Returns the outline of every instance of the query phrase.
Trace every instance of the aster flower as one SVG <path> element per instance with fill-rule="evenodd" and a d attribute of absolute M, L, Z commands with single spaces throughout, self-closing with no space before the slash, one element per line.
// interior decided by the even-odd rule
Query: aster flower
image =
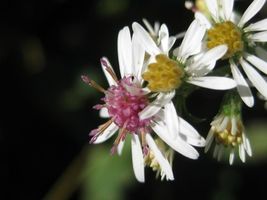
<path fill-rule="evenodd" d="M 208 20 L 205 16 L 197 12 L 195 16 L 209 29 L 207 33 L 207 48 L 212 48 L 224 44 L 229 48 L 223 58 L 229 60 L 231 72 L 237 84 L 237 89 L 242 99 L 247 106 L 252 107 L 254 104 L 254 98 L 252 94 L 248 83 L 239 69 L 240 64 L 247 77 L 261 94 L 265 97 L 267 97 L 267 83 L 258 71 L 258 70 L 267 75 L 267 62 L 253 54 L 257 50 L 258 43 L 267 42 L 267 18 L 248 25 L 248 21 L 256 15 L 265 3 L 265 0 L 254 0 L 246 10 L 239 20 L 233 17 L 234 13 L 233 8 L 234 0 L 206 0 L 206 4 L 213 20 Z"/>
<path fill-rule="evenodd" d="M 187 31 L 180 47 L 174 50 L 174 55 L 175 59 L 169 58 L 169 52 L 175 41 L 175 37 L 169 37 L 168 27 L 165 24 L 161 25 L 158 38 L 160 39 L 159 42 L 155 42 L 142 26 L 135 22 L 132 26 L 135 33 L 136 33 L 139 40 L 148 54 L 150 55 L 147 67 L 142 75 L 143 79 L 148 83 L 147 87 L 152 92 L 160 94 L 162 96 L 173 93 L 185 82 L 202 87 L 213 89 L 221 90 L 234 88 L 236 85 L 233 80 L 225 77 L 206 76 L 214 67 L 217 59 L 224 55 L 227 50 L 226 45 L 222 45 L 205 52 L 203 52 L 201 48 L 203 39 L 205 32 L 205 28 L 196 20 L 194 20 Z M 140 115 L 141 118 L 146 118 L 159 111 L 149 106 L 142 111 Z"/>
<path fill-rule="evenodd" d="M 211 123 L 211 128 L 206 139 L 206 143 L 205 152 L 209 150 L 214 140 L 215 146 L 213 154 L 213 157 L 220 161 L 225 151 L 226 152 L 230 152 L 229 161 L 230 165 L 232 165 L 234 161 L 235 153 L 238 149 L 239 156 L 242 162 L 246 162 L 246 154 L 252 157 L 252 152 L 249 140 L 246 135 L 243 123 L 241 117 L 241 102 L 237 99 L 240 97 L 227 96 L 226 101 L 224 103 L 222 108 L 218 115 L 214 119 Z"/>
<path fill-rule="evenodd" d="M 172 148 L 183 155 L 192 159 L 196 159 L 199 154 L 191 145 L 198 146 L 204 146 L 205 140 L 187 123 L 182 119 L 177 116 L 176 111 L 173 105 L 169 103 L 174 93 L 158 97 L 157 105 L 148 99 L 147 91 L 142 88 L 143 81 L 141 75 L 145 53 L 142 47 L 138 42 L 135 34 L 131 35 L 128 27 L 124 27 L 119 33 L 118 38 L 118 54 L 121 79 L 118 79 L 114 71 L 107 58 L 101 58 L 101 65 L 110 87 L 106 90 L 86 76 L 82 76 L 83 81 L 99 90 L 106 95 L 102 98 L 103 104 L 99 104 L 94 107 L 100 111 L 100 116 L 110 119 L 106 122 L 90 133 L 91 138 L 91 143 L 97 144 L 105 141 L 118 132 L 118 135 L 113 144 L 112 153 L 116 152 L 121 153 L 125 139 L 129 134 L 131 137 L 131 143 L 133 170 L 138 181 L 144 182 L 144 176 L 145 156 L 152 152 L 154 156 L 152 161 L 157 162 L 162 175 L 168 180 L 173 180 L 174 178 L 171 166 L 164 152 L 161 151 L 154 140 L 153 129 L 156 135 Z M 145 119 L 140 118 L 139 114 L 143 109 L 149 105 L 153 107 L 159 107 L 158 112 Z"/>

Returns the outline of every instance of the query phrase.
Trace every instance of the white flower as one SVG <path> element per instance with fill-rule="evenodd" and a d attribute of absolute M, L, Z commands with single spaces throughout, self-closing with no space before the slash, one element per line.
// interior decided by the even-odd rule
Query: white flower
<path fill-rule="evenodd" d="M 244 131 L 244 127 L 241 118 L 240 120 L 240 115 L 225 115 L 222 113 L 216 116 L 211 124 L 211 128 L 206 139 L 206 143 L 205 152 L 209 150 L 214 140 L 215 146 L 213 154 L 213 157 L 220 161 L 225 151 L 230 151 L 229 160 L 230 166 L 234 163 L 235 152 L 238 148 L 239 156 L 242 162 L 246 162 L 246 152 L 250 157 L 252 154 L 250 143 Z"/>
<path fill-rule="evenodd" d="M 202 42 L 201 42 L 205 32 L 205 28 L 199 24 L 196 19 L 190 26 L 186 33 L 184 38 L 180 47 L 175 50 L 174 53 L 178 60 L 172 60 L 169 56 L 169 52 L 175 41 L 175 37 L 169 37 L 168 27 L 164 23 L 160 28 L 157 42 L 150 36 L 142 26 L 135 22 L 132 26 L 134 31 L 145 50 L 150 56 L 146 67 L 142 76 L 148 83 L 148 89 L 153 92 L 159 93 L 159 97 L 163 97 L 171 93 L 175 93 L 175 90 L 179 88 L 184 81 L 202 87 L 213 89 L 221 90 L 234 88 L 236 86 L 235 82 L 231 79 L 224 77 L 204 76 L 214 68 L 216 60 L 223 56 L 227 49 L 226 45 L 222 45 L 206 52 L 202 53 L 201 48 Z M 140 113 L 140 117 L 144 119 L 151 116 L 159 111 L 149 106 Z M 154 104 L 157 104 L 158 99 L 156 99 Z"/>
<path fill-rule="evenodd" d="M 249 86 L 239 69 L 239 65 L 240 65 L 248 78 L 259 92 L 265 97 L 267 97 L 267 83 L 257 69 L 267 75 L 267 62 L 252 54 L 253 50 L 257 50 L 257 42 L 267 42 L 267 19 L 264 19 L 257 22 L 247 25 L 248 21 L 256 15 L 265 3 L 265 0 L 254 0 L 246 10 L 242 16 L 238 21 L 233 17 L 234 13 L 233 8 L 234 0 L 205 0 L 213 21 L 209 21 L 205 16 L 200 13 L 196 13 L 195 17 L 201 21 L 209 30 L 207 36 L 207 43 L 208 49 L 221 44 L 227 44 L 228 50 L 223 59 L 229 59 L 232 74 L 237 84 L 237 88 L 240 95 L 245 104 L 251 108 L 254 104 L 254 99 Z"/>
<path fill-rule="evenodd" d="M 192 159 L 197 159 L 200 154 L 190 145 L 199 146 L 205 146 L 205 140 L 197 133 L 195 129 L 182 119 L 177 116 L 175 108 L 171 102 L 174 92 L 171 92 L 165 95 L 159 94 L 154 102 L 149 102 L 146 91 L 141 87 L 143 81 L 141 75 L 144 59 L 145 52 L 137 40 L 135 32 L 131 38 L 129 28 L 125 27 L 119 32 L 118 39 L 118 54 L 121 77 L 120 81 L 116 76 L 112 67 L 106 58 L 101 58 L 101 65 L 110 86 L 107 91 L 87 77 L 81 76 L 85 82 L 103 92 L 106 96 L 103 98 L 104 104 L 95 105 L 95 108 L 100 110 L 100 116 L 110 118 L 106 123 L 101 125 L 90 133 L 92 137 L 91 142 L 95 144 L 103 142 L 110 138 L 118 131 L 118 134 L 111 152 L 117 151 L 120 155 L 127 134 L 131 136 L 131 142 L 133 169 L 137 180 L 141 182 L 145 182 L 144 169 L 144 157 L 148 151 L 153 152 L 155 160 L 159 163 L 162 176 L 166 176 L 166 180 L 174 180 L 172 168 L 168 160 L 163 154 L 155 143 L 152 130 L 167 144 L 172 148 L 183 155 Z M 146 113 L 150 113 L 149 117 L 141 118 L 140 113 L 145 107 Z M 149 112 L 153 109 L 153 113 Z"/>

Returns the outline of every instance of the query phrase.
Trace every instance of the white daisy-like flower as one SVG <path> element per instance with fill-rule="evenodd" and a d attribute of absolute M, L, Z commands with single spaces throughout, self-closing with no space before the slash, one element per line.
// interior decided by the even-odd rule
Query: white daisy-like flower
<path fill-rule="evenodd" d="M 220 161 L 225 151 L 230 151 L 229 160 L 230 165 L 234 163 L 235 153 L 238 149 L 239 156 L 242 162 L 246 162 L 246 154 L 252 157 L 252 152 L 251 148 L 250 143 L 244 131 L 244 127 L 240 115 L 226 115 L 222 113 L 217 116 L 214 119 L 211 123 L 211 128 L 206 139 L 206 143 L 205 152 L 209 150 L 214 140 L 215 146 L 213 154 L 213 157 Z"/>
<path fill-rule="evenodd" d="M 158 43 L 150 36 L 142 26 L 137 23 L 133 23 L 133 29 L 146 52 L 150 55 L 147 67 L 142 75 L 143 79 L 148 82 L 147 88 L 151 91 L 160 94 L 157 96 L 164 96 L 174 92 L 181 86 L 184 81 L 191 84 L 211 89 L 222 90 L 234 88 L 236 84 L 232 79 L 225 77 L 206 76 L 214 67 L 217 59 L 223 56 L 227 50 L 226 45 L 221 45 L 206 52 L 203 52 L 201 48 L 203 39 L 205 32 L 205 28 L 196 20 L 194 20 L 186 32 L 183 40 L 181 46 L 174 51 L 175 61 L 169 57 L 169 52 L 175 41 L 175 37 L 169 37 L 168 27 L 165 24 L 161 25 L 158 38 L 161 38 Z M 140 117 L 144 119 L 159 111 L 149 106 L 141 112 Z"/>
<path fill-rule="evenodd" d="M 234 0 L 205 0 L 206 4 L 213 20 L 208 20 L 205 16 L 198 12 L 194 16 L 201 21 L 209 29 L 207 33 L 207 47 L 212 48 L 222 44 L 226 44 L 228 48 L 227 52 L 223 57 L 223 59 L 228 59 L 229 61 L 232 74 L 237 84 L 237 89 L 242 99 L 247 106 L 252 107 L 254 104 L 254 98 L 251 92 L 249 85 L 241 72 L 239 68 L 240 64 L 247 77 L 261 94 L 265 97 L 267 97 L 267 82 L 258 71 L 258 70 L 267 75 L 267 62 L 252 53 L 257 49 L 257 43 L 267 42 L 267 18 L 248 25 L 248 21 L 256 15 L 265 3 L 265 0 L 254 0 L 246 10 L 240 19 L 233 18 L 234 12 L 233 10 Z"/>
<path fill-rule="evenodd" d="M 136 33 L 131 37 L 129 28 L 125 27 L 119 32 L 118 39 L 118 54 L 121 79 L 119 80 L 115 74 L 114 71 L 107 58 L 101 58 L 101 65 L 110 87 L 106 90 L 86 76 L 82 76 L 83 81 L 94 87 L 106 95 L 102 98 L 103 104 L 96 105 L 95 108 L 100 110 L 100 117 L 109 118 L 107 122 L 101 125 L 90 133 L 91 138 L 91 143 L 97 144 L 105 141 L 118 132 L 118 135 L 113 145 L 112 152 L 116 152 L 121 153 L 126 135 L 131 135 L 131 140 L 132 160 L 134 173 L 138 181 L 145 182 L 144 169 L 144 158 L 149 152 L 153 152 L 154 159 L 158 164 L 160 168 L 162 176 L 166 177 L 167 180 L 174 180 L 172 168 L 167 158 L 164 154 L 158 147 L 154 140 L 155 136 L 152 130 L 168 145 L 176 151 L 187 157 L 193 159 L 197 159 L 200 154 L 190 145 L 199 146 L 205 146 L 205 140 L 198 134 L 194 128 L 182 119 L 177 116 L 176 111 L 172 103 L 170 103 L 174 93 L 170 93 L 166 95 L 158 95 L 158 100 L 156 105 L 154 101 L 151 104 L 147 95 L 147 91 L 142 88 L 142 79 L 141 75 L 145 54 L 144 50 L 137 40 Z M 157 107 L 158 112 L 145 119 L 140 118 L 139 114 L 143 109 L 149 105 L 152 107 Z"/>

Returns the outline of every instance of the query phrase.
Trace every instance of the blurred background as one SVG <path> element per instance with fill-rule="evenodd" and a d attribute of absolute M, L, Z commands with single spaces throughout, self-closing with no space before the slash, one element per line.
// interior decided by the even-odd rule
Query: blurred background
<path fill-rule="evenodd" d="M 196 162 L 175 153 L 174 166 L 175 182 L 168 182 L 155 179 L 155 173 L 150 169 L 146 169 L 146 183 L 141 184 L 136 181 L 133 173 L 129 148 L 125 148 L 122 157 L 109 155 L 113 140 L 97 145 L 88 145 L 88 132 L 103 122 L 92 107 L 100 101 L 101 94 L 84 84 L 80 78 L 80 74 L 87 74 L 106 88 L 107 83 L 100 67 L 99 59 L 103 56 L 107 56 L 117 71 L 117 33 L 124 26 L 130 26 L 133 21 L 142 22 L 142 18 L 146 18 L 152 23 L 156 21 L 167 24 L 172 35 L 186 30 L 193 18 L 193 14 L 184 8 L 184 1 L 180 0 L 89 0 L 85 1 L 71 0 L 53 0 L 41 1 L 27 0 L 25 1 L 0 1 L 0 55 L 1 77 L 1 107 L 0 142 L 1 156 L 0 169 L 2 185 L 0 189 L 0 199 L 55 200 L 80 200 L 165 199 L 225 199 L 229 200 L 243 199 L 252 194 L 256 199 L 266 199 L 267 139 L 266 111 L 262 100 L 257 100 L 254 109 L 243 108 L 244 121 L 254 154 L 252 158 L 248 158 L 246 164 L 241 164 L 238 160 L 230 167 L 227 161 L 219 163 L 213 159 L 211 153 L 204 154 L 203 149 L 198 149 L 201 156 Z M 195 116 L 208 119 L 201 123 L 192 123 L 205 138 L 207 136 L 210 120 L 216 115 L 223 93 L 206 90 L 197 90 L 187 101 L 188 108 Z M 250 1 L 238 0 L 235 7 L 242 11 L 249 5 Z M 266 18 L 267 4 L 254 19 Z M 209 102 L 209 107 L 205 106 Z"/>

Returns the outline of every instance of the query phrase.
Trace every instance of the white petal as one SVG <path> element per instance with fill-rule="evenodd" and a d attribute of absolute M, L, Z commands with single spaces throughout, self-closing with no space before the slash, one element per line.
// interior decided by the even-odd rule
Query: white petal
<path fill-rule="evenodd" d="M 245 158 L 246 160 L 245 155 L 245 150 L 243 144 L 240 144 L 239 147 L 239 156 L 242 162 L 245 162 Z"/>
<path fill-rule="evenodd" d="M 161 52 L 160 50 L 155 43 L 151 37 L 143 27 L 139 24 L 135 22 L 132 25 L 133 30 L 136 34 L 140 42 L 143 46 L 144 48 L 149 54 L 154 56 L 160 54 Z"/>
<path fill-rule="evenodd" d="M 117 147 L 117 152 L 119 156 L 120 154 L 121 156 L 122 152 L 124 146 L 125 140 L 121 141 L 120 141 Z"/>
<path fill-rule="evenodd" d="M 205 28 L 197 21 L 199 20 L 194 20 L 190 25 L 187 31 L 176 55 L 178 58 L 179 59 L 185 60 L 188 56 L 192 55 L 193 52 L 194 54 L 196 50 L 194 49 L 199 49 L 200 44 L 201 46 L 201 40 L 203 39 L 205 32 Z M 193 44 L 195 45 L 192 45 Z"/>
<path fill-rule="evenodd" d="M 206 6 L 207 4 L 208 9 L 210 12 L 215 21 L 217 21 L 219 17 L 218 14 L 219 16 L 218 4 L 217 0 L 205 0 Z"/>
<path fill-rule="evenodd" d="M 196 129 L 192 126 L 186 121 L 183 118 L 179 117 L 178 116 L 179 126 L 179 131 L 183 136 L 182 135 L 183 140 L 184 140 L 190 144 L 194 145 L 195 146 L 201 146 L 199 147 L 205 146 L 206 141 L 205 140 L 202 136 L 200 136 Z"/>
<path fill-rule="evenodd" d="M 261 75 L 250 65 L 244 60 L 242 59 L 240 59 L 240 62 L 243 68 L 249 79 L 260 93 L 266 98 L 267 98 L 267 83 Z"/>
<path fill-rule="evenodd" d="M 252 151 L 250 143 L 248 138 L 246 137 L 244 133 L 243 134 L 243 140 L 244 146 L 246 151 L 249 156 L 252 156 Z"/>
<path fill-rule="evenodd" d="M 267 31 L 263 31 L 263 32 L 256 33 L 252 35 L 249 36 L 249 39 L 253 40 L 255 42 L 267 42 Z"/>
<path fill-rule="evenodd" d="M 237 67 L 234 63 L 230 62 L 230 65 L 233 76 L 236 81 L 237 85 L 237 89 L 241 98 L 245 104 L 249 107 L 252 107 L 254 104 L 254 99 L 252 95 L 251 91 L 246 81 L 241 73 Z"/>
<path fill-rule="evenodd" d="M 160 46 L 162 50 L 165 54 L 168 54 L 169 46 L 169 32 L 167 26 L 164 24 L 162 24 L 159 31 Z"/>
<path fill-rule="evenodd" d="M 142 20 L 148 30 L 151 35 L 157 35 L 151 25 L 147 20 L 148 19 L 144 19 Z"/>
<path fill-rule="evenodd" d="M 195 85 L 206 88 L 217 90 L 226 90 L 231 89 L 235 87 L 236 87 L 236 82 L 232 79 L 225 77 L 219 77 L 207 76 L 205 77 L 193 77 L 186 82 L 188 82 Z"/>
<path fill-rule="evenodd" d="M 114 73 L 115 75 L 115 73 L 109 61 L 106 57 L 102 57 L 100 61 L 101 62 L 101 66 L 103 71 L 110 86 L 113 85 L 117 85 L 116 81 L 114 80 L 110 74 L 106 69 L 106 68 L 110 68 Z"/>
<path fill-rule="evenodd" d="M 173 172 L 171 167 L 168 161 L 164 157 L 156 145 L 153 139 L 150 134 L 146 134 L 146 140 L 149 147 L 152 151 L 154 153 L 155 157 L 158 162 L 160 166 L 162 171 L 165 173 L 168 180 L 174 180 Z"/>
<path fill-rule="evenodd" d="M 234 155 L 234 150 L 232 149 L 230 153 L 229 160 L 229 164 L 232 165 L 234 161 L 235 153 Z"/>
<path fill-rule="evenodd" d="M 258 45 L 255 49 L 256 51 L 256 55 L 262 59 L 263 60 L 267 62 L 267 51 L 263 48 L 259 46 Z"/>
<path fill-rule="evenodd" d="M 258 69 L 264 73 L 267 74 L 267 62 L 255 56 L 250 54 L 246 54 L 245 59 L 246 57 L 247 62 L 248 61 Z"/>
<path fill-rule="evenodd" d="M 110 117 L 108 111 L 109 110 L 105 107 L 104 107 L 100 109 L 99 113 L 100 117 L 105 118 L 109 118 Z"/>
<path fill-rule="evenodd" d="M 141 145 L 139 140 L 138 135 L 134 134 L 132 134 L 131 144 L 132 156 L 132 160 L 134 173 L 136 177 L 136 179 L 140 182 L 145 182 L 144 169 L 144 160 Z"/>
<path fill-rule="evenodd" d="M 131 38 L 130 31 L 128 27 L 125 27 L 119 32 L 118 37 L 118 52 L 119 64 L 121 76 L 122 78 L 126 75 L 131 74 L 132 56 L 132 43 Z"/>
<path fill-rule="evenodd" d="M 233 10 L 234 0 L 223 0 L 221 1 L 222 3 L 222 7 L 224 16 L 224 20 L 227 21 L 229 21 L 231 18 L 232 12 Z"/>
<path fill-rule="evenodd" d="M 132 74 L 136 76 L 139 81 L 141 81 L 141 74 L 143 70 L 142 71 L 144 61 L 145 51 L 141 44 L 140 44 L 138 39 L 137 38 L 136 34 L 133 34 L 132 41 L 132 54 L 133 52 L 132 59 L 132 70 L 133 68 Z"/>
<path fill-rule="evenodd" d="M 188 66 L 187 69 L 189 71 L 193 74 L 195 70 L 200 70 L 206 66 L 208 66 L 213 63 L 217 61 L 219 59 L 226 53 L 227 49 L 227 45 L 220 45 L 218 46 L 213 48 L 204 53 L 199 59 L 195 60 L 195 62 Z M 212 67 L 211 69 L 208 70 L 212 70 Z M 197 73 L 196 71 L 195 73 Z"/>
<path fill-rule="evenodd" d="M 214 139 L 214 133 L 210 128 L 210 130 L 207 136 L 206 140 L 206 144 L 204 150 L 205 153 L 207 153 L 211 146 Z"/>
<path fill-rule="evenodd" d="M 211 24 L 207 18 L 205 17 L 207 16 L 205 16 L 201 13 L 197 11 L 196 13 L 195 11 L 195 17 L 200 23 L 202 25 L 206 26 L 207 29 L 210 29 L 212 25 Z"/>
<path fill-rule="evenodd" d="M 169 131 L 167 131 L 171 134 L 169 135 L 173 138 L 171 139 L 176 139 L 178 137 L 179 133 L 179 128 L 178 117 L 174 105 L 171 100 L 168 104 L 166 104 L 163 110 L 164 110 L 164 121 L 165 121 Z"/>
<path fill-rule="evenodd" d="M 246 10 L 242 17 L 241 18 L 239 22 L 238 26 L 242 28 L 244 24 L 250 20 L 250 19 L 256 15 L 263 6 L 265 4 L 265 0 L 254 0 Z"/>
<path fill-rule="evenodd" d="M 97 138 L 94 142 L 94 144 L 98 144 L 104 142 L 114 135 L 117 130 L 118 130 L 118 126 L 114 123 L 111 123 L 102 134 L 97 137 Z"/>
<path fill-rule="evenodd" d="M 141 120 L 149 118 L 153 116 L 164 106 L 169 102 L 170 102 L 173 97 L 174 97 L 175 93 L 175 91 L 171 91 L 173 92 L 165 93 L 159 93 L 159 94 L 156 99 L 145 108 L 139 113 L 139 116 Z"/>
<path fill-rule="evenodd" d="M 163 124 L 153 123 L 152 128 L 159 137 L 167 144 L 176 151 L 189 158 L 193 159 L 197 159 L 199 155 L 197 151 L 194 148 L 184 141 L 178 138 L 175 140 L 171 139 L 166 133 L 167 129 L 165 128 Z"/>
<path fill-rule="evenodd" d="M 170 36 L 169 39 L 168 43 L 168 47 L 167 51 L 168 53 L 173 46 L 177 38 L 174 36 Z"/>
<path fill-rule="evenodd" d="M 267 29 L 267 18 L 262 20 L 261 20 L 255 23 L 250 24 L 250 25 L 245 28 L 244 29 L 245 32 L 258 31 L 266 31 Z"/>

